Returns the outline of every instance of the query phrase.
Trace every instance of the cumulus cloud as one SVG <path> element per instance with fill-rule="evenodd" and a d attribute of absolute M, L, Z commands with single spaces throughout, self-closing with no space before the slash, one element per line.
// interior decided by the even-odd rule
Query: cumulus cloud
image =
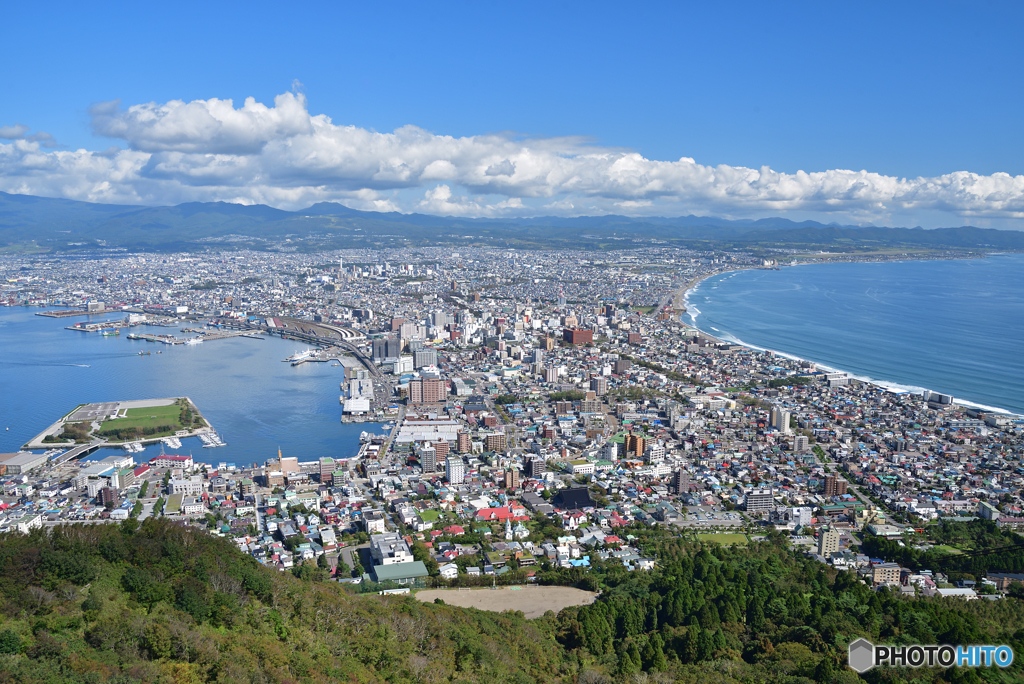
<path fill-rule="evenodd" d="M 24 137 L 29 128 L 19 124 L 0 128 L 0 137 L 13 142 L 0 145 L 0 188 L 7 191 L 132 204 L 168 204 L 186 201 L 221 200 L 268 204 L 293 210 L 323 200 L 339 201 L 355 208 L 385 211 L 416 211 L 455 216 L 511 216 L 621 213 L 639 215 L 715 214 L 725 216 L 801 215 L 827 220 L 883 221 L 894 215 L 911 217 L 920 212 L 938 212 L 952 223 L 963 217 L 1024 218 L 1024 176 L 957 171 L 931 178 L 898 178 L 870 172 L 838 169 L 787 174 L 772 169 L 703 165 L 688 157 L 672 161 L 650 160 L 630 150 L 598 146 L 578 137 L 520 139 L 504 135 L 457 137 L 433 134 L 410 124 L 387 134 L 333 122 L 327 115 L 310 113 L 298 81 L 291 92 L 277 96 L 271 108 L 250 98 L 237 108 L 231 100 L 213 99 L 122 106 L 119 101 L 97 104 L 89 110 L 94 133 L 124 143 L 101 151 L 45 149 L 54 143 L 46 134 Z"/>

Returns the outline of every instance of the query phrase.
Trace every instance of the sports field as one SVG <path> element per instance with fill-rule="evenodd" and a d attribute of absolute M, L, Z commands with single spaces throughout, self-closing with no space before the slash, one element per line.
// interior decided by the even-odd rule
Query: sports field
<path fill-rule="evenodd" d="M 744 545 L 748 543 L 745 535 L 736 533 L 711 533 L 707 534 L 697 534 L 698 541 L 703 541 L 714 542 L 723 545 Z"/>
<path fill-rule="evenodd" d="M 449 589 L 432 589 L 415 592 L 418 600 L 425 602 L 433 602 L 435 598 L 441 598 L 446 604 L 467 608 L 474 608 L 495 612 L 510 610 L 522 611 L 527 619 L 541 617 L 548 609 L 556 613 L 569 606 L 592 604 L 598 594 L 569 587 L 553 586 L 520 586 L 516 587 L 482 588 L 469 590 Z"/>

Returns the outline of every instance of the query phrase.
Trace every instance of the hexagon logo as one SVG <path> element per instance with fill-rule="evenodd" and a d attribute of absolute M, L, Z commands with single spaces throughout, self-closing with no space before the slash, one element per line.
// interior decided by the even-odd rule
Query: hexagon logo
<path fill-rule="evenodd" d="M 874 666 L 874 645 L 865 639 L 861 638 L 849 644 L 848 651 L 848 663 L 850 668 L 859 673 L 865 672 Z"/>

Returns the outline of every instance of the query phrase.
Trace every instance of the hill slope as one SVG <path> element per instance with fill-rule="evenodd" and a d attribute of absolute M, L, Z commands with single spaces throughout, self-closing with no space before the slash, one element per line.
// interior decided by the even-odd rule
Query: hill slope
<path fill-rule="evenodd" d="M 880 643 L 1007 643 L 1024 653 L 1024 602 L 1018 599 L 966 603 L 902 597 L 869 589 L 851 573 L 838 573 L 771 542 L 727 549 L 670 538 L 661 530 L 630 529 L 649 548 L 657 550 L 661 569 L 638 574 L 599 561 L 587 580 L 600 582 L 605 592 L 595 604 L 528 621 L 515 612 L 496 614 L 417 602 L 413 597 L 352 596 L 308 567 L 296 577 L 261 567 L 227 541 L 170 521 L 150 519 L 140 524 L 66 526 L 0 539 L 0 682 L 557 682 L 666 681 L 695 682 L 861 682 L 845 665 L 844 648 L 859 635 Z M 868 681 L 980 682 L 974 672 L 901 669 L 868 674 Z M 1009 671 L 983 673 L 991 681 L 1020 681 L 1024 670 L 1019 659 Z M 548 581 L 580 580 L 579 570 L 543 572 Z"/>

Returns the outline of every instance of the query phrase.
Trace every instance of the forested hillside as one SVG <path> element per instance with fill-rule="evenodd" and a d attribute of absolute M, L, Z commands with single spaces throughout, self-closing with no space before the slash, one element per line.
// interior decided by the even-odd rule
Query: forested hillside
<path fill-rule="evenodd" d="M 617 566 L 601 566 L 594 575 L 605 591 L 596 603 L 530 621 L 513 612 L 496 614 L 419 602 L 408 596 L 352 595 L 317 572 L 301 573 L 306 581 L 265 568 L 223 540 L 175 523 L 151 519 L 139 524 L 71 526 L 0 538 L 0 682 L 633 682 L 857 682 L 861 679 L 845 666 L 845 645 L 858 635 L 889 643 L 1010 643 L 1019 655 L 1024 647 L 1024 600 L 965 602 L 905 598 L 871 590 L 850 573 L 840 573 L 786 550 L 779 539 L 746 547 L 708 547 L 648 530 L 632 530 L 659 559 L 659 570 L 632 574 Z M 866 673 L 868 682 L 1011 682 L 1024 680 L 1019 660 L 1012 670 L 885 670 Z"/>

